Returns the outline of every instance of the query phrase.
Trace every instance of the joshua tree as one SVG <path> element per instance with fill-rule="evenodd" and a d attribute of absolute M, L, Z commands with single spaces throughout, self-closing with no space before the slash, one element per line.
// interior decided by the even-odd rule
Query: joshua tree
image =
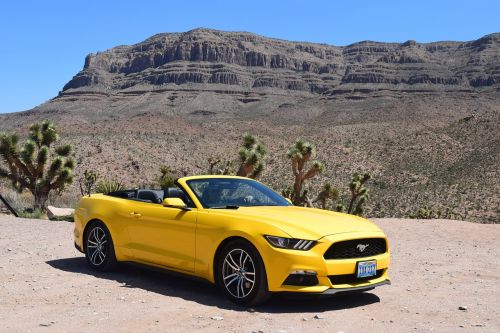
<path fill-rule="evenodd" d="M 339 195 L 339 193 L 337 189 L 333 187 L 330 183 L 325 183 L 321 191 L 313 202 L 314 203 L 319 201 L 322 209 L 326 209 L 326 204 L 329 199 L 330 199 L 334 202 L 338 199 Z"/>
<path fill-rule="evenodd" d="M 294 205 L 306 205 L 311 206 L 311 202 L 307 197 L 307 191 L 303 191 L 304 182 L 314 177 L 319 173 L 323 171 L 324 167 L 323 163 L 317 160 L 310 161 L 315 155 L 315 146 L 310 143 L 303 140 L 299 139 L 294 144 L 287 152 L 287 156 L 291 161 L 291 166 L 294 177 L 294 182 L 292 194 L 290 199 L 291 199 Z M 309 168 L 307 168 L 307 164 L 311 164 Z"/>
<path fill-rule="evenodd" d="M 369 199 L 369 190 L 364 185 L 371 177 L 367 172 L 363 175 L 356 173 L 353 176 L 349 186 L 351 193 L 351 197 L 348 208 L 347 212 L 350 214 L 359 215 L 363 214 L 363 206 L 365 202 Z"/>
<path fill-rule="evenodd" d="M 25 189 L 29 190 L 32 194 L 34 198 L 34 209 L 45 210 L 50 191 L 62 192 L 66 186 L 73 181 L 72 172 L 74 168 L 74 161 L 70 156 L 72 149 L 71 145 L 63 145 L 51 150 L 51 146 L 58 140 L 59 136 L 53 124 L 47 120 L 41 123 L 32 125 L 29 130 L 29 138 L 20 149 L 18 145 L 19 137 L 15 134 L 0 134 L 0 155 L 7 167 L 7 169 L 0 167 L 0 177 L 9 179 L 16 190 L 21 192 Z"/>
<path fill-rule="evenodd" d="M 257 137 L 249 134 L 245 134 L 243 138 L 243 147 L 239 150 L 240 166 L 237 172 L 238 176 L 253 178 L 257 178 L 261 173 L 264 169 L 265 165 L 263 158 L 266 152 L 264 146 Z"/>
<path fill-rule="evenodd" d="M 84 173 L 83 177 L 79 179 L 80 190 L 82 196 L 86 195 L 90 196 L 95 187 L 96 182 L 98 177 L 97 173 L 96 173 L 91 170 L 85 170 Z"/>
<path fill-rule="evenodd" d="M 221 162 L 221 159 L 212 157 L 210 157 L 208 158 L 209 168 L 209 174 L 214 174 L 214 170 L 215 166 Z"/>

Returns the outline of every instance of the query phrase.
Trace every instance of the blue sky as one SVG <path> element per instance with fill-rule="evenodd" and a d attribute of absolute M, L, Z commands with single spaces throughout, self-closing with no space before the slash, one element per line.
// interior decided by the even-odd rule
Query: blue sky
<path fill-rule="evenodd" d="M 0 113 L 20 111 L 29 109 L 57 95 L 65 83 L 83 67 L 84 58 L 88 53 L 105 50 L 117 45 L 136 43 L 156 33 L 185 31 L 198 27 L 204 27 L 232 31 L 249 31 L 268 36 L 291 40 L 318 42 L 339 45 L 345 45 L 362 40 L 402 42 L 411 39 L 421 42 L 444 40 L 471 40 L 493 32 L 500 32 L 500 0 L 483 0 L 465 1 L 461 0 L 407 1 L 386 0 L 328 1 L 301 0 L 279 1 L 206 1 L 127 1 L 95 0 L 79 1 L 42 1 L 4 0 L 0 5 Z"/>

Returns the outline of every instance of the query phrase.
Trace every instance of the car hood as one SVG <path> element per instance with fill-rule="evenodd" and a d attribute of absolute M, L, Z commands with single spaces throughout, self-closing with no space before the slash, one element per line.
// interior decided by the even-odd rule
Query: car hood
<path fill-rule="evenodd" d="M 233 216 L 270 224 L 286 233 L 293 238 L 310 239 L 316 240 L 326 236 L 342 233 L 359 232 L 381 232 L 380 228 L 366 219 L 353 215 L 324 210 L 311 208 L 292 206 L 258 206 L 256 207 L 241 207 L 236 210 L 224 210 L 224 212 Z"/>

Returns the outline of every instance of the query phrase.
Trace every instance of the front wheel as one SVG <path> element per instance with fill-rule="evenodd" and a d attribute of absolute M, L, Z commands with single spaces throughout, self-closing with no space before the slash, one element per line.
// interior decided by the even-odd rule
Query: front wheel
<path fill-rule="evenodd" d="M 222 289 L 226 296 L 235 303 L 240 305 L 247 306 L 257 305 L 266 301 L 270 295 L 267 284 L 267 278 L 265 268 L 261 258 L 256 248 L 246 241 L 242 240 L 236 240 L 224 246 L 219 257 L 218 264 L 216 268 L 216 278 L 218 286 Z"/>
<path fill-rule="evenodd" d="M 87 262 L 92 269 L 99 271 L 110 271 L 116 267 L 116 260 L 113 243 L 110 232 L 104 224 L 100 221 L 94 221 L 89 227 L 85 236 L 85 254 Z"/>

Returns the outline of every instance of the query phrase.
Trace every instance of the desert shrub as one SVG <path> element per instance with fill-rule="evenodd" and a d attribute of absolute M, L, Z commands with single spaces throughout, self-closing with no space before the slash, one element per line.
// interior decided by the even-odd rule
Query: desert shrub
<path fill-rule="evenodd" d="M 462 219 L 462 216 L 459 214 L 454 212 L 452 208 L 446 207 L 444 209 L 433 207 L 427 206 L 429 205 L 424 205 L 408 215 L 411 219 L 432 219 L 436 218 L 449 219 Z"/>
<path fill-rule="evenodd" d="M 159 182 L 158 182 L 161 188 L 165 188 L 174 186 L 176 178 L 174 176 L 172 171 L 170 167 L 164 165 L 160 167 L 160 172 L 161 174 L 159 178 Z"/>
<path fill-rule="evenodd" d="M 98 194 L 99 193 L 107 194 L 111 192 L 122 190 L 126 187 L 120 182 L 115 180 L 102 180 L 97 183 L 95 190 Z"/>
<path fill-rule="evenodd" d="M 44 213 L 41 209 L 37 208 L 35 209 L 25 209 L 18 212 L 19 217 L 23 218 L 38 219 L 45 218 Z"/>
<path fill-rule="evenodd" d="M 435 210 L 432 208 L 426 205 L 422 206 L 418 210 L 413 213 L 410 214 L 409 217 L 415 219 L 430 219 L 437 218 L 437 214 Z"/>
<path fill-rule="evenodd" d="M 0 154 L 6 167 L 0 167 L 0 177 L 9 179 L 14 189 L 21 193 L 24 189 L 30 190 L 34 198 L 34 210 L 45 211 L 50 192 L 62 193 L 68 184 L 73 182 L 72 172 L 75 164 L 71 156 L 72 149 L 72 145 L 64 145 L 53 148 L 54 143 L 60 138 L 54 124 L 46 120 L 41 123 L 32 125 L 29 129 L 29 139 L 25 141 L 21 148 L 19 145 L 19 137 L 15 134 L 0 134 Z"/>

